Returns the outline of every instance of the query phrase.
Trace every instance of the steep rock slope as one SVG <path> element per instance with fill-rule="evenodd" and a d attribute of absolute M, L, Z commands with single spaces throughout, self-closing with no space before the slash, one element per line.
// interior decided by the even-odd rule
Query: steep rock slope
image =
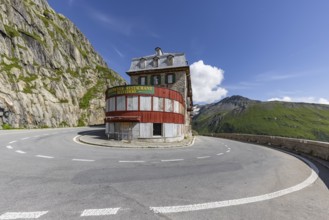
<path fill-rule="evenodd" d="M 62 15 L 55 12 L 45 0 L 1 0 L 0 5 L 0 127 L 45 127 L 72 126 L 102 123 L 104 118 L 104 93 L 106 86 L 123 84 L 124 80 L 116 73 L 108 68 L 106 63 L 95 51 L 90 43 L 74 24 Z"/>
<path fill-rule="evenodd" d="M 252 100 L 239 96 L 233 96 L 224 99 L 218 103 L 202 106 L 199 111 L 199 114 L 193 118 L 193 129 L 202 134 L 209 133 L 235 133 L 258 134 L 302 138 L 317 140 L 329 141 L 329 105 L 325 105 L 302 103 L 274 102 L 263 102 Z"/>

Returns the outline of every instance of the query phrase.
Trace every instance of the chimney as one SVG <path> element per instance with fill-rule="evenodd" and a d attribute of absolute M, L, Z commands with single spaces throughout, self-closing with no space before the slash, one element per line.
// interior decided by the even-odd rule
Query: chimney
<path fill-rule="evenodd" d="M 158 56 L 164 55 L 163 54 L 163 53 L 160 47 L 156 47 L 155 49 L 157 57 Z"/>

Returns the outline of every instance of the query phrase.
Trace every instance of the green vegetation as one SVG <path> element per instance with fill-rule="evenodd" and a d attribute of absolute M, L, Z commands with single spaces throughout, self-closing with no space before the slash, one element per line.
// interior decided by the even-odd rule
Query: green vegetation
<path fill-rule="evenodd" d="M 78 120 L 77 126 L 80 127 L 82 127 L 86 125 L 85 123 L 86 117 L 83 113 Z"/>
<path fill-rule="evenodd" d="M 16 45 L 16 46 L 21 49 L 26 50 L 27 50 L 29 49 L 19 44 Z"/>
<path fill-rule="evenodd" d="M 27 94 L 29 94 L 27 93 L 31 94 L 34 92 L 31 90 L 36 89 L 36 86 L 34 85 L 32 85 L 28 83 L 26 83 L 25 88 L 24 86 L 23 92 Z"/>
<path fill-rule="evenodd" d="M 31 33 L 21 29 L 20 31 L 19 29 L 20 32 L 25 34 L 25 35 L 30 37 L 37 41 L 40 44 L 45 47 L 47 47 L 46 43 L 45 43 L 39 35 L 33 32 L 34 33 Z"/>
<path fill-rule="evenodd" d="M 69 127 L 68 123 L 65 121 L 63 121 L 59 123 L 59 126 L 62 127 Z"/>
<path fill-rule="evenodd" d="M 14 28 L 7 25 L 4 25 L 4 27 L 6 32 L 9 36 L 10 37 L 12 38 L 20 36 L 20 35 L 19 31 L 18 31 Z"/>
<path fill-rule="evenodd" d="M 32 74 L 30 75 L 26 77 L 25 77 L 21 75 L 20 77 L 19 75 L 19 80 L 21 80 L 25 82 L 25 83 L 29 83 L 37 79 L 38 79 L 38 75 L 34 74 Z"/>
<path fill-rule="evenodd" d="M 66 99 L 59 99 L 60 103 L 67 103 L 70 102 Z"/>
<path fill-rule="evenodd" d="M 85 60 L 88 56 L 87 52 L 79 47 L 77 47 L 80 53 Z"/>
<path fill-rule="evenodd" d="M 326 141 L 329 141 L 329 106 L 311 104 L 272 102 L 252 103 L 246 108 L 238 112 L 234 111 L 224 111 L 220 110 L 210 113 L 209 111 L 205 114 L 202 113 L 193 120 L 193 128 L 201 134 L 212 133 L 239 133 L 280 136 L 307 139 Z"/>
<path fill-rule="evenodd" d="M 71 69 L 67 69 L 66 72 L 70 73 L 71 76 L 76 78 L 79 77 L 79 72 L 77 71 L 75 71 Z"/>
<path fill-rule="evenodd" d="M 95 94 L 96 94 L 103 91 L 100 90 L 103 90 L 103 85 L 102 87 L 100 81 L 98 81 L 95 86 L 94 86 L 87 90 L 87 91 L 81 99 L 80 98 L 79 107 L 82 109 L 87 109 L 89 106 L 90 100 L 94 98 L 95 98 Z"/>
<path fill-rule="evenodd" d="M 7 130 L 12 129 L 11 125 L 7 124 L 3 124 L 2 127 L 2 129 Z"/>

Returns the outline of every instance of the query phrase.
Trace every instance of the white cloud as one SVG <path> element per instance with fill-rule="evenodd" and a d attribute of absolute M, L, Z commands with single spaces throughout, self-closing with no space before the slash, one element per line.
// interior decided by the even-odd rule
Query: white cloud
<path fill-rule="evenodd" d="M 272 98 L 267 101 L 281 101 L 288 102 L 292 102 L 292 99 L 290 97 L 286 96 L 282 97 L 284 98 Z"/>
<path fill-rule="evenodd" d="M 194 63 L 190 66 L 192 85 L 193 95 L 193 99 L 195 103 L 210 103 L 221 99 L 226 96 L 228 91 L 226 89 L 219 87 L 224 78 L 224 71 L 214 66 L 207 65 L 201 60 Z"/>
<path fill-rule="evenodd" d="M 99 11 L 90 10 L 90 15 L 95 19 L 104 24 L 110 29 L 114 31 L 122 34 L 127 36 L 131 35 L 132 31 L 132 28 L 133 24 L 122 19 L 117 18 L 113 16 L 107 15 L 109 14 L 104 14 Z"/>
<path fill-rule="evenodd" d="M 324 98 L 320 98 L 319 101 L 320 104 L 325 104 L 329 105 L 329 100 L 328 100 Z"/>
<path fill-rule="evenodd" d="M 116 53 L 122 58 L 126 57 L 125 56 L 122 52 L 115 47 L 113 47 Z"/>
<path fill-rule="evenodd" d="M 306 97 L 293 97 L 285 96 L 281 98 L 272 98 L 267 100 L 270 101 L 276 101 L 293 102 L 311 103 L 322 104 L 328 104 L 329 106 L 329 100 L 328 100 L 324 98 Z"/>

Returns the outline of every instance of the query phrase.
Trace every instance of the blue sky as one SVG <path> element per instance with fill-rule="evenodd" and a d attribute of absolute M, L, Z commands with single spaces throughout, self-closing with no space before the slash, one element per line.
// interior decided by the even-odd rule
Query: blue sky
<path fill-rule="evenodd" d="M 253 99 L 264 100 L 278 100 L 323 103 L 329 105 L 329 1 L 323 0 L 208 0 L 201 1 L 181 0 L 152 1 L 148 0 L 142 1 L 114 0 L 68 0 L 64 1 L 48 0 L 49 4 L 58 12 L 69 18 L 86 36 L 112 69 L 118 72 L 128 81 L 125 72 L 129 69 L 131 58 L 154 54 L 154 48 L 158 46 L 162 48 L 164 52 L 185 52 L 191 68 L 196 101 L 201 103 L 217 101 L 227 96 L 240 95 Z"/>

